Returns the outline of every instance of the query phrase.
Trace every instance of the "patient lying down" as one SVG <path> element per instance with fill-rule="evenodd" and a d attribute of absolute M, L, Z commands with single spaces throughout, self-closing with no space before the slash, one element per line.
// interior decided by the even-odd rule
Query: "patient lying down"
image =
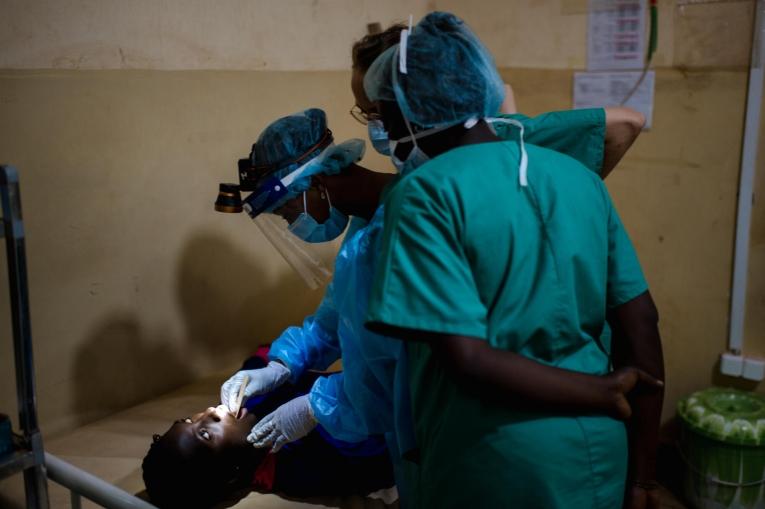
<path fill-rule="evenodd" d="M 161 508 L 182 507 L 211 507 L 225 501 L 241 497 L 251 490 L 278 493 L 291 497 L 306 497 L 328 495 L 362 495 L 394 485 L 392 469 L 383 437 L 371 437 L 363 442 L 353 443 L 337 441 L 319 426 L 303 439 L 286 445 L 274 455 L 266 449 L 256 449 L 245 439 L 258 419 L 295 397 L 308 392 L 318 374 L 308 373 L 295 385 L 286 384 L 267 394 L 250 398 L 244 405 L 247 410 L 238 420 L 225 406 L 211 407 L 202 412 L 176 421 L 164 435 L 156 435 L 143 462 L 143 477 L 151 503 Z M 242 369 L 265 367 L 267 350 L 261 348 L 256 355 L 246 361 Z"/>

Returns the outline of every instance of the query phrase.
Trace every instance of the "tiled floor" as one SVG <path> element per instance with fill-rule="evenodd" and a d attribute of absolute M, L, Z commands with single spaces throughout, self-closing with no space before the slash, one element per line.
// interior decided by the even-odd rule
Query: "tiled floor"
<path fill-rule="evenodd" d="M 211 395 L 217 394 L 221 378 L 210 378 L 79 429 L 64 436 L 46 441 L 46 449 L 54 455 L 104 479 L 131 493 L 137 493 L 143 490 L 140 465 L 143 456 L 148 448 L 152 434 L 164 432 L 173 420 L 200 410 L 212 404 Z M 351 509 L 388 509 L 398 507 L 397 502 L 387 506 L 381 499 L 354 497 L 317 500 L 313 503 L 289 501 L 274 495 L 251 494 L 234 506 L 238 509 L 260 508 L 264 509 L 335 507 Z M 20 475 L 0 483 L 0 508 L 23 509 L 23 485 Z M 70 508 L 69 492 L 54 483 L 50 483 L 50 494 L 51 508 Z M 666 509 L 686 509 L 668 491 L 663 490 L 662 507 Z M 83 501 L 83 507 L 98 507 L 87 501 Z"/>

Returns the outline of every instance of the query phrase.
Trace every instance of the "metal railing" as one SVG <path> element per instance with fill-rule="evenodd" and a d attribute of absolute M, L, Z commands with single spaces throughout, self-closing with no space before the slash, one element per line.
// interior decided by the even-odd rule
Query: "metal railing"
<path fill-rule="evenodd" d="M 57 483 L 69 489 L 72 509 L 80 509 L 82 496 L 101 506 L 110 509 L 157 509 L 155 506 L 107 482 L 102 479 L 79 468 L 51 454 L 45 452 L 45 464 L 47 468 L 48 479 Z"/>

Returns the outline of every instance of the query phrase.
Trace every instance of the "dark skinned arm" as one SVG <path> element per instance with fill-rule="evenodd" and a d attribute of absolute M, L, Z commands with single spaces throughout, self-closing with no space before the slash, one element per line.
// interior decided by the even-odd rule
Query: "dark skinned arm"
<path fill-rule="evenodd" d="M 661 383 L 637 369 L 627 367 L 604 376 L 590 375 L 545 365 L 513 352 L 493 348 L 484 340 L 470 337 L 432 333 L 372 323 L 367 326 L 377 332 L 407 340 L 428 342 L 434 354 L 458 383 L 476 389 L 478 394 L 515 406 L 558 413 L 589 413 L 606 414 L 619 419 L 628 419 L 631 411 L 625 395 L 638 384 L 657 385 Z"/>
<path fill-rule="evenodd" d="M 601 174 L 603 180 L 612 171 L 638 136 L 645 124 L 645 118 L 643 114 L 630 108 L 624 107 L 606 107 L 605 111 L 606 119 L 606 128 L 604 144 L 604 153 Z"/>
<path fill-rule="evenodd" d="M 630 509 L 659 509 L 658 493 L 655 488 L 656 466 L 656 458 L 659 436 L 659 427 L 664 393 L 663 388 L 639 388 L 628 397 L 633 411 L 632 416 L 627 422 L 629 441 L 629 469 L 626 495 L 624 507 Z M 658 324 L 658 312 L 649 292 L 647 291 L 634 299 L 611 310 L 607 317 L 612 329 L 613 361 L 615 368 L 626 366 L 636 366 L 654 377 L 664 380 L 663 356 Z"/>

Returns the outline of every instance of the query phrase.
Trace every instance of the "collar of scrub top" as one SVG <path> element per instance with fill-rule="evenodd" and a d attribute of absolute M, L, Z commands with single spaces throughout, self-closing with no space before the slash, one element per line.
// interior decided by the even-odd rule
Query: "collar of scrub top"
<path fill-rule="evenodd" d="M 520 146 L 521 157 L 519 165 L 519 183 L 521 187 L 528 187 L 527 173 L 528 165 L 528 158 L 524 142 L 524 127 L 522 123 L 516 120 L 506 118 L 497 117 L 483 119 L 490 123 L 506 123 L 518 127 L 520 130 L 519 142 Z M 401 31 L 398 52 L 399 73 L 403 74 L 408 74 L 407 67 L 407 56 L 408 40 L 412 30 L 413 17 L 410 13 L 409 19 L 408 28 Z M 416 138 L 423 137 L 451 127 L 449 125 L 436 127 L 419 132 L 415 135 L 408 120 L 404 117 L 405 123 L 410 135 L 410 136 L 398 140 L 399 144 L 410 140 L 417 146 Z M 475 116 L 465 121 L 463 124 L 466 129 L 470 129 L 476 125 L 479 121 Z"/>
<path fill-rule="evenodd" d="M 262 213 L 274 210 L 289 197 L 289 186 L 299 178 L 309 176 L 316 167 L 321 164 L 327 153 L 334 145 L 331 131 L 328 129 L 319 142 L 310 148 L 301 156 L 291 161 L 288 165 L 296 164 L 309 157 L 313 157 L 293 171 L 282 177 L 275 176 L 275 172 L 262 178 L 257 187 L 244 201 L 243 208 L 252 219 Z M 269 171 L 274 165 L 255 167 L 260 170 Z M 312 156 L 317 149 L 322 151 L 316 156 Z"/>

